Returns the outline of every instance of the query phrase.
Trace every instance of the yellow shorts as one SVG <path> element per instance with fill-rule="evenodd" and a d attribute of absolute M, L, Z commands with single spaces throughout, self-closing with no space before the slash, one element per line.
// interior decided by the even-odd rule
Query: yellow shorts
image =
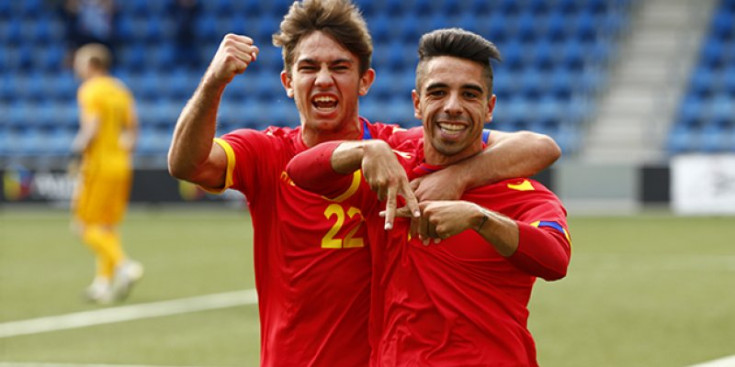
<path fill-rule="evenodd" d="M 72 205 L 72 209 L 77 219 L 86 225 L 115 225 L 121 221 L 127 208 L 132 181 L 132 173 L 130 169 L 117 167 L 83 172 L 77 187 Z"/>

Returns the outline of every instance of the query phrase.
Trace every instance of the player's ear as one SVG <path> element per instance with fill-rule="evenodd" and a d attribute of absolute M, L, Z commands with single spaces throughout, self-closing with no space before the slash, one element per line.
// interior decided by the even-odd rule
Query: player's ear
<path fill-rule="evenodd" d="M 422 119 L 422 115 L 420 107 L 420 96 L 417 91 L 414 88 L 411 93 L 413 103 L 414 107 L 414 116 L 415 118 L 420 120 Z"/>
<path fill-rule="evenodd" d="M 487 122 L 491 122 L 496 101 L 496 95 L 494 94 L 488 99 L 485 120 Z"/>
<path fill-rule="evenodd" d="M 294 96 L 293 85 L 292 87 L 293 83 L 291 76 L 286 71 L 282 71 L 280 75 L 281 81 L 284 88 L 289 98 L 293 98 Z"/>
<path fill-rule="evenodd" d="M 364 72 L 360 79 L 359 88 L 359 95 L 362 96 L 366 95 L 375 79 L 376 74 L 374 69 L 370 68 Z"/>

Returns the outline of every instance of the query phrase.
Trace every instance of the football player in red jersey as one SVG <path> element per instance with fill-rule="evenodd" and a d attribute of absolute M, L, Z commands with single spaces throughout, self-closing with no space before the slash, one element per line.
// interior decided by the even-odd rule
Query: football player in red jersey
<path fill-rule="evenodd" d="M 179 117 L 169 152 L 169 169 L 172 175 L 215 191 L 230 188 L 243 192 L 247 197 L 254 230 L 254 258 L 261 324 L 261 366 L 365 366 L 370 354 L 367 331 L 370 296 L 371 263 L 363 217 L 357 209 L 295 187 L 284 169 L 294 155 L 319 143 L 339 139 L 382 139 L 393 145 L 421 138 L 421 128 L 404 131 L 397 126 L 370 122 L 358 114 L 358 98 L 367 93 L 376 75 L 370 65 L 372 42 L 365 23 L 357 8 L 347 0 L 307 0 L 293 4 L 273 38 L 275 45 L 283 48 L 284 67 L 280 78 L 288 96 L 294 99 L 300 114 L 300 126 L 293 128 L 272 127 L 262 131 L 240 129 L 215 139 L 215 120 L 224 87 L 256 61 L 259 49 L 249 37 L 231 34 L 225 36 L 201 82 Z M 534 173 L 554 162 L 560 154 L 557 145 L 546 136 L 530 133 L 507 134 L 492 132 L 486 153 L 453 171 L 440 172 L 414 184 L 418 197 L 455 199 L 468 187 L 509 177 Z M 410 186 L 404 185 L 399 192 L 406 197 L 413 197 Z"/>
<path fill-rule="evenodd" d="M 372 302 L 370 322 L 373 366 L 537 366 L 535 343 L 527 327 L 527 306 L 536 277 L 552 280 L 564 278 L 570 260 L 571 244 L 566 222 L 566 212 L 558 198 L 541 184 L 526 178 L 510 179 L 469 189 L 456 201 L 424 201 L 420 203 L 421 218 L 418 222 L 418 237 L 410 235 L 410 222 L 407 218 L 383 219 L 377 213 L 385 207 L 377 204 L 381 192 L 389 193 L 385 183 L 400 187 L 410 179 L 440 170 L 481 153 L 484 147 L 482 132 L 484 124 L 491 120 L 495 105 L 490 60 L 499 58 L 499 53 L 492 43 L 473 33 L 454 28 L 435 31 L 422 37 L 419 48 L 420 61 L 417 67 L 417 89 L 413 93 L 416 118 L 422 118 L 424 131 L 423 141 L 407 143 L 394 149 L 382 142 L 330 142 L 299 154 L 289 163 L 288 172 L 296 184 L 324 195 L 339 196 L 345 205 L 355 205 L 366 218 L 373 262 Z M 358 190 L 353 183 L 362 173 L 366 177 Z M 429 245 L 431 236 L 442 238 L 437 244 Z"/>

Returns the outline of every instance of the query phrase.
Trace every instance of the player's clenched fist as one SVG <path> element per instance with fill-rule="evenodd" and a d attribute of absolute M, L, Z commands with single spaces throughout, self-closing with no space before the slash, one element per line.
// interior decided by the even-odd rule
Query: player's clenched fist
<path fill-rule="evenodd" d="M 249 37 L 230 33 L 225 36 L 220 44 L 218 49 L 209 66 L 205 80 L 209 80 L 215 83 L 225 85 L 232 81 L 235 76 L 244 72 L 250 63 L 256 60 L 259 49 L 254 44 L 253 40 Z"/>

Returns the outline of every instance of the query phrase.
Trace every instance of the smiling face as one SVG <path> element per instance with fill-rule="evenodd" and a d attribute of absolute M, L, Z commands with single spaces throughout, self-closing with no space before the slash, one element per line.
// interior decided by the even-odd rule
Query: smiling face
<path fill-rule="evenodd" d="M 294 99 L 300 115 L 304 141 L 308 147 L 324 141 L 339 139 L 350 139 L 359 138 L 361 129 L 358 118 L 358 97 L 366 94 L 374 78 L 374 72 L 371 68 L 361 76 L 359 72 L 359 62 L 357 57 L 332 38 L 319 31 L 315 31 L 301 40 L 294 50 L 294 62 L 290 72 L 281 72 L 281 79 L 288 96 Z"/>
<path fill-rule="evenodd" d="M 419 74 L 422 80 L 417 81 L 420 89 L 412 91 L 415 113 L 415 117 L 422 120 L 424 128 L 424 149 L 427 163 L 441 165 L 451 164 L 482 151 L 482 131 L 485 123 L 490 121 L 495 103 L 495 95 L 489 96 L 486 82 L 483 76 L 483 66 L 478 63 L 465 59 L 449 56 L 438 56 L 430 59 L 418 67 L 425 68 Z"/>

